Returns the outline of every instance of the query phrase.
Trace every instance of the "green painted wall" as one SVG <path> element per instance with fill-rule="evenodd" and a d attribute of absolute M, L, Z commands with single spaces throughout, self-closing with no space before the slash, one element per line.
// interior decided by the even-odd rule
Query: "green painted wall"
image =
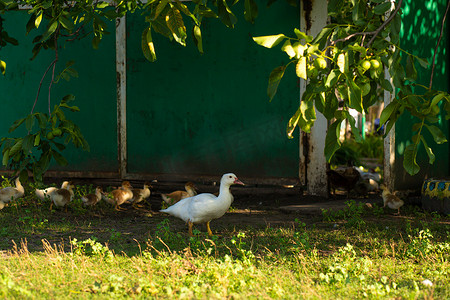
<path fill-rule="evenodd" d="M 213 175 L 231 171 L 241 176 L 266 177 L 298 177 L 298 139 L 288 140 L 285 131 L 287 122 L 298 106 L 299 96 L 298 81 L 292 68 L 288 70 L 280 86 L 276 97 L 270 104 L 266 94 L 268 77 L 272 69 L 288 62 L 288 57 L 278 49 L 272 50 L 258 46 L 252 40 L 252 36 L 276 34 L 281 33 L 292 34 L 293 28 L 299 26 L 299 8 L 287 5 L 285 1 L 277 1 L 268 10 L 265 2 L 260 1 L 258 18 L 253 26 L 245 21 L 242 15 L 242 6 L 235 10 L 239 20 L 235 29 L 227 28 L 217 20 L 204 21 L 203 36 L 205 55 L 200 55 L 190 39 L 186 48 L 154 34 L 154 38 L 158 59 L 155 63 L 147 62 L 141 53 L 140 38 L 145 25 L 140 15 L 127 16 L 127 113 L 128 171 L 132 173 L 151 173 Z"/>
<path fill-rule="evenodd" d="M 63 69 L 67 61 L 73 60 L 77 63 L 73 66 L 79 72 L 79 78 L 73 78 L 68 82 L 62 80 L 57 84 L 53 85 L 51 96 L 52 108 L 65 94 L 75 94 L 76 100 L 72 103 L 82 110 L 77 113 L 67 113 L 67 117 L 77 123 L 91 147 L 91 152 L 86 152 L 69 145 L 63 155 L 69 160 L 69 165 L 63 168 L 54 164 L 52 169 L 62 169 L 72 171 L 117 171 L 118 167 L 117 159 L 116 90 L 115 57 L 115 28 L 114 23 L 110 23 L 109 30 L 111 34 L 105 37 L 101 44 L 99 50 L 93 50 L 89 37 L 83 40 L 60 45 L 59 56 L 57 71 Z M 2 106 L 0 113 L 0 136 L 11 136 L 16 133 L 8 134 L 8 129 L 14 120 L 24 117 L 30 112 L 37 93 L 39 83 L 46 69 L 54 58 L 54 52 L 42 50 L 35 60 L 31 61 L 32 53 L 32 39 L 37 35 L 34 31 L 29 36 L 25 37 L 25 26 L 29 17 L 26 11 L 18 11 L 7 15 L 4 24 L 8 33 L 19 40 L 19 46 L 8 46 L 0 50 L 2 59 L 7 62 L 7 71 L 5 76 L 0 76 L 0 94 Z M 43 83 L 36 110 L 47 112 L 48 85 L 50 78 L 50 72 Z M 25 128 L 22 132 L 18 131 L 17 135 L 25 135 Z"/>
<path fill-rule="evenodd" d="M 427 59 L 431 64 L 434 51 L 440 32 L 442 20 L 445 11 L 447 0 L 420 1 L 412 0 L 405 0 L 403 6 L 403 20 L 401 38 L 401 44 L 402 48 L 415 55 Z M 429 134 L 426 138 L 428 145 L 432 147 L 436 158 L 434 165 L 429 165 L 427 156 L 422 146 L 418 158 L 418 162 L 421 167 L 421 172 L 415 176 L 412 177 L 404 171 L 402 157 L 396 161 L 395 170 L 397 188 L 410 188 L 419 187 L 423 181 L 424 177 L 444 177 L 449 175 L 449 143 L 437 145 Z M 445 31 L 436 56 L 436 67 L 433 82 L 433 88 L 449 92 L 449 79 L 448 74 L 449 68 L 448 64 L 449 60 L 448 47 L 449 43 L 448 34 L 448 21 L 447 19 Z M 396 155 L 402 155 L 405 148 L 412 136 L 411 127 L 416 121 L 411 115 L 403 115 L 396 125 Z M 418 66 L 418 83 L 429 86 L 431 71 L 431 67 L 426 70 Z M 446 120 L 443 112 L 439 126 L 448 138 L 449 134 L 449 124 Z"/>

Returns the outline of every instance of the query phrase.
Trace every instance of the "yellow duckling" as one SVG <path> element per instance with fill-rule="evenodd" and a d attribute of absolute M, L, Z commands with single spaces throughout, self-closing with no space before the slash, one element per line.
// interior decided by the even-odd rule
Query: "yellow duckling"
<path fill-rule="evenodd" d="M 73 190 L 74 186 L 69 182 L 65 183 L 63 183 L 62 188 L 51 191 L 48 195 L 48 196 L 51 201 L 50 210 L 52 210 L 53 204 L 58 207 L 65 207 L 66 212 L 67 210 L 67 204 L 73 200 L 74 194 Z"/>
<path fill-rule="evenodd" d="M 387 206 L 392 209 L 397 209 L 397 213 L 399 216 L 400 212 L 399 209 L 404 205 L 404 201 L 402 200 L 397 196 L 391 193 L 387 187 L 383 184 L 381 184 L 380 187 L 383 190 L 382 195 L 384 204 L 383 208 Z"/>
<path fill-rule="evenodd" d="M 151 187 L 147 182 L 145 183 L 144 184 L 143 189 L 132 189 L 133 197 L 127 202 L 131 203 L 134 208 L 141 207 L 141 206 L 137 204 L 141 202 L 144 200 L 149 197 L 151 193 L 150 188 Z"/>
<path fill-rule="evenodd" d="M 2 210 L 6 203 L 10 202 L 11 200 L 15 200 L 24 196 L 24 188 L 21 183 L 19 178 L 18 176 L 15 180 L 15 187 L 7 187 L 0 189 L 0 210 L 1 208 Z"/>
<path fill-rule="evenodd" d="M 183 199 L 197 195 L 195 184 L 191 182 L 187 182 L 185 185 L 185 190 L 187 191 L 175 191 L 171 193 L 167 194 L 161 194 L 162 199 L 169 205 L 172 205 L 178 202 Z"/>
<path fill-rule="evenodd" d="M 45 189 L 35 189 L 35 194 L 40 200 L 44 200 L 47 198 L 49 198 L 49 194 L 59 189 L 56 187 L 49 187 Z M 69 181 L 64 181 L 61 186 L 61 189 L 67 189 L 67 188 L 69 185 Z"/>
<path fill-rule="evenodd" d="M 84 206 L 93 206 L 97 204 L 102 198 L 102 188 L 98 186 L 97 185 L 95 192 L 95 193 L 88 194 L 82 197 L 81 199 L 83 203 Z"/>
<path fill-rule="evenodd" d="M 111 204 L 114 205 L 115 210 L 119 211 L 124 209 L 121 208 L 120 205 L 132 199 L 133 197 L 133 193 L 131 189 L 132 188 L 131 184 L 127 181 L 124 181 L 121 187 L 112 191 L 110 194 L 113 197 L 106 196 L 102 196 L 102 199 Z"/>

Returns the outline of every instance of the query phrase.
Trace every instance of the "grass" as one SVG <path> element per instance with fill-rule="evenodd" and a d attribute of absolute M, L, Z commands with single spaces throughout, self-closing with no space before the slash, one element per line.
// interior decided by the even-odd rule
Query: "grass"
<path fill-rule="evenodd" d="M 68 213 L 57 211 L 50 212 L 46 203 L 40 203 L 30 195 L 3 209 L 0 218 L 0 245 L 2 250 L 0 276 L 0 296 L 4 298 L 94 298 L 98 299 L 121 298 L 248 298 L 343 299 L 351 298 L 388 299 L 392 298 L 413 299 L 450 299 L 450 235 L 449 217 L 427 213 L 416 207 L 405 207 L 401 217 L 393 217 L 391 212 L 375 206 L 371 209 L 350 200 L 342 211 L 324 211 L 316 219 L 307 219 L 299 215 L 295 221 L 277 226 L 245 226 L 245 214 L 240 218 L 240 222 L 221 229 L 220 236 L 207 236 L 204 231 L 195 230 L 195 237 L 188 237 L 184 228 L 180 231 L 175 220 L 156 214 L 151 217 L 129 213 L 106 217 L 114 211 L 109 207 L 97 207 L 95 211 L 86 210 L 75 203 Z"/>

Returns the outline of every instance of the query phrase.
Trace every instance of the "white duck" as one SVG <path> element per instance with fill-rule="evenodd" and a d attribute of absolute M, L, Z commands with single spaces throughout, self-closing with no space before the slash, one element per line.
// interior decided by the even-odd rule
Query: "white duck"
<path fill-rule="evenodd" d="M 24 188 L 21 184 L 19 177 L 18 176 L 15 180 L 15 187 L 7 187 L 0 189 L 0 204 L 1 210 L 5 205 L 5 204 L 11 201 L 11 200 L 15 200 L 24 196 Z"/>
<path fill-rule="evenodd" d="M 168 208 L 161 211 L 181 219 L 188 223 L 189 235 L 192 236 L 192 230 L 193 224 L 206 223 L 208 234 L 213 235 L 209 225 L 211 220 L 221 218 L 231 205 L 233 198 L 230 192 L 230 186 L 234 184 L 245 185 L 237 177 L 234 173 L 228 173 L 223 175 L 221 179 L 219 197 L 209 193 L 204 193 L 196 195 L 195 196 L 183 199 Z"/>
<path fill-rule="evenodd" d="M 35 193 L 37 197 L 41 200 L 45 200 L 46 198 L 50 198 L 49 194 L 59 189 L 56 187 L 49 187 L 45 189 L 35 189 Z M 64 181 L 61 186 L 61 189 L 67 189 L 68 185 L 69 187 L 69 183 L 68 181 Z"/>

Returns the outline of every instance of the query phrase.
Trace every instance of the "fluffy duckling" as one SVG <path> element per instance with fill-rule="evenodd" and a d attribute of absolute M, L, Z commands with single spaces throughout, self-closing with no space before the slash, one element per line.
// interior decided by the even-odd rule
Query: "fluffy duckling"
<path fill-rule="evenodd" d="M 93 206 L 97 204 L 102 198 L 102 188 L 98 186 L 97 185 L 95 192 L 95 193 L 88 194 L 82 197 L 81 199 L 83 203 L 84 206 Z"/>
<path fill-rule="evenodd" d="M 397 209 L 397 213 L 399 216 L 400 212 L 399 209 L 404 205 L 404 201 L 402 200 L 397 196 L 391 193 L 387 187 L 383 184 L 381 184 L 380 187 L 383 190 L 382 195 L 384 204 L 383 208 L 387 206 L 392 209 Z"/>
<path fill-rule="evenodd" d="M 131 184 L 127 181 L 124 181 L 121 187 L 112 191 L 110 194 L 113 197 L 105 196 L 101 198 L 105 200 L 105 201 L 113 205 L 114 205 L 115 210 L 119 211 L 124 209 L 120 208 L 120 205 L 132 199 L 133 197 L 133 193 L 131 189 L 132 188 Z"/>
<path fill-rule="evenodd" d="M 237 177 L 234 173 L 228 173 L 223 175 L 221 179 L 219 196 L 217 197 L 212 194 L 204 193 L 183 199 L 182 200 L 166 209 L 160 211 L 179 218 L 188 223 L 189 236 L 193 235 L 192 229 L 194 224 L 206 223 L 207 231 L 210 236 L 213 234 L 210 228 L 210 220 L 217 219 L 223 216 L 231 205 L 233 199 L 230 190 L 230 186 L 234 184 L 244 185 Z"/>
<path fill-rule="evenodd" d="M 141 207 L 141 206 L 137 204 L 141 202 L 144 200 L 149 197 L 151 193 L 150 188 L 151 187 L 147 182 L 145 183 L 144 184 L 143 189 L 131 189 L 133 196 L 128 202 L 131 203 L 134 208 Z"/>
<path fill-rule="evenodd" d="M 167 194 L 161 194 L 162 199 L 169 205 L 172 205 L 178 202 L 183 199 L 197 195 L 196 189 L 194 183 L 188 181 L 185 185 L 185 190 L 187 191 L 175 191 L 171 193 Z"/>
<path fill-rule="evenodd" d="M 64 182 L 62 186 L 62 188 L 54 190 L 48 194 L 48 196 L 51 201 L 50 210 L 52 210 L 53 204 L 58 207 L 65 207 L 66 212 L 67 210 L 67 204 L 73 200 L 74 194 L 73 190 L 74 186 L 69 182 Z"/>
<path fill-rule="evenodd" d="M 35 194 L 40 200 L 44 200 L 47 198 L 49 198 L 49 194 L 59 189 L 56 187 L 49 187 L 45 189 L 35 189 Z M 67 189 L 69 185 L 69 181 L 64 181 L 61 186 L 61 189 Z"/>
<path fill-rule="evenodd" d="M 0 189 L 0 204 L 1 210 L 5 205 L 5 204 L 11 201 L 11 200 L 15 200 L 24 196 L 24 188 L 21 183 L 19 178 L 18 176 L 15 180 L 15 187 L 7 187 Z"/>

